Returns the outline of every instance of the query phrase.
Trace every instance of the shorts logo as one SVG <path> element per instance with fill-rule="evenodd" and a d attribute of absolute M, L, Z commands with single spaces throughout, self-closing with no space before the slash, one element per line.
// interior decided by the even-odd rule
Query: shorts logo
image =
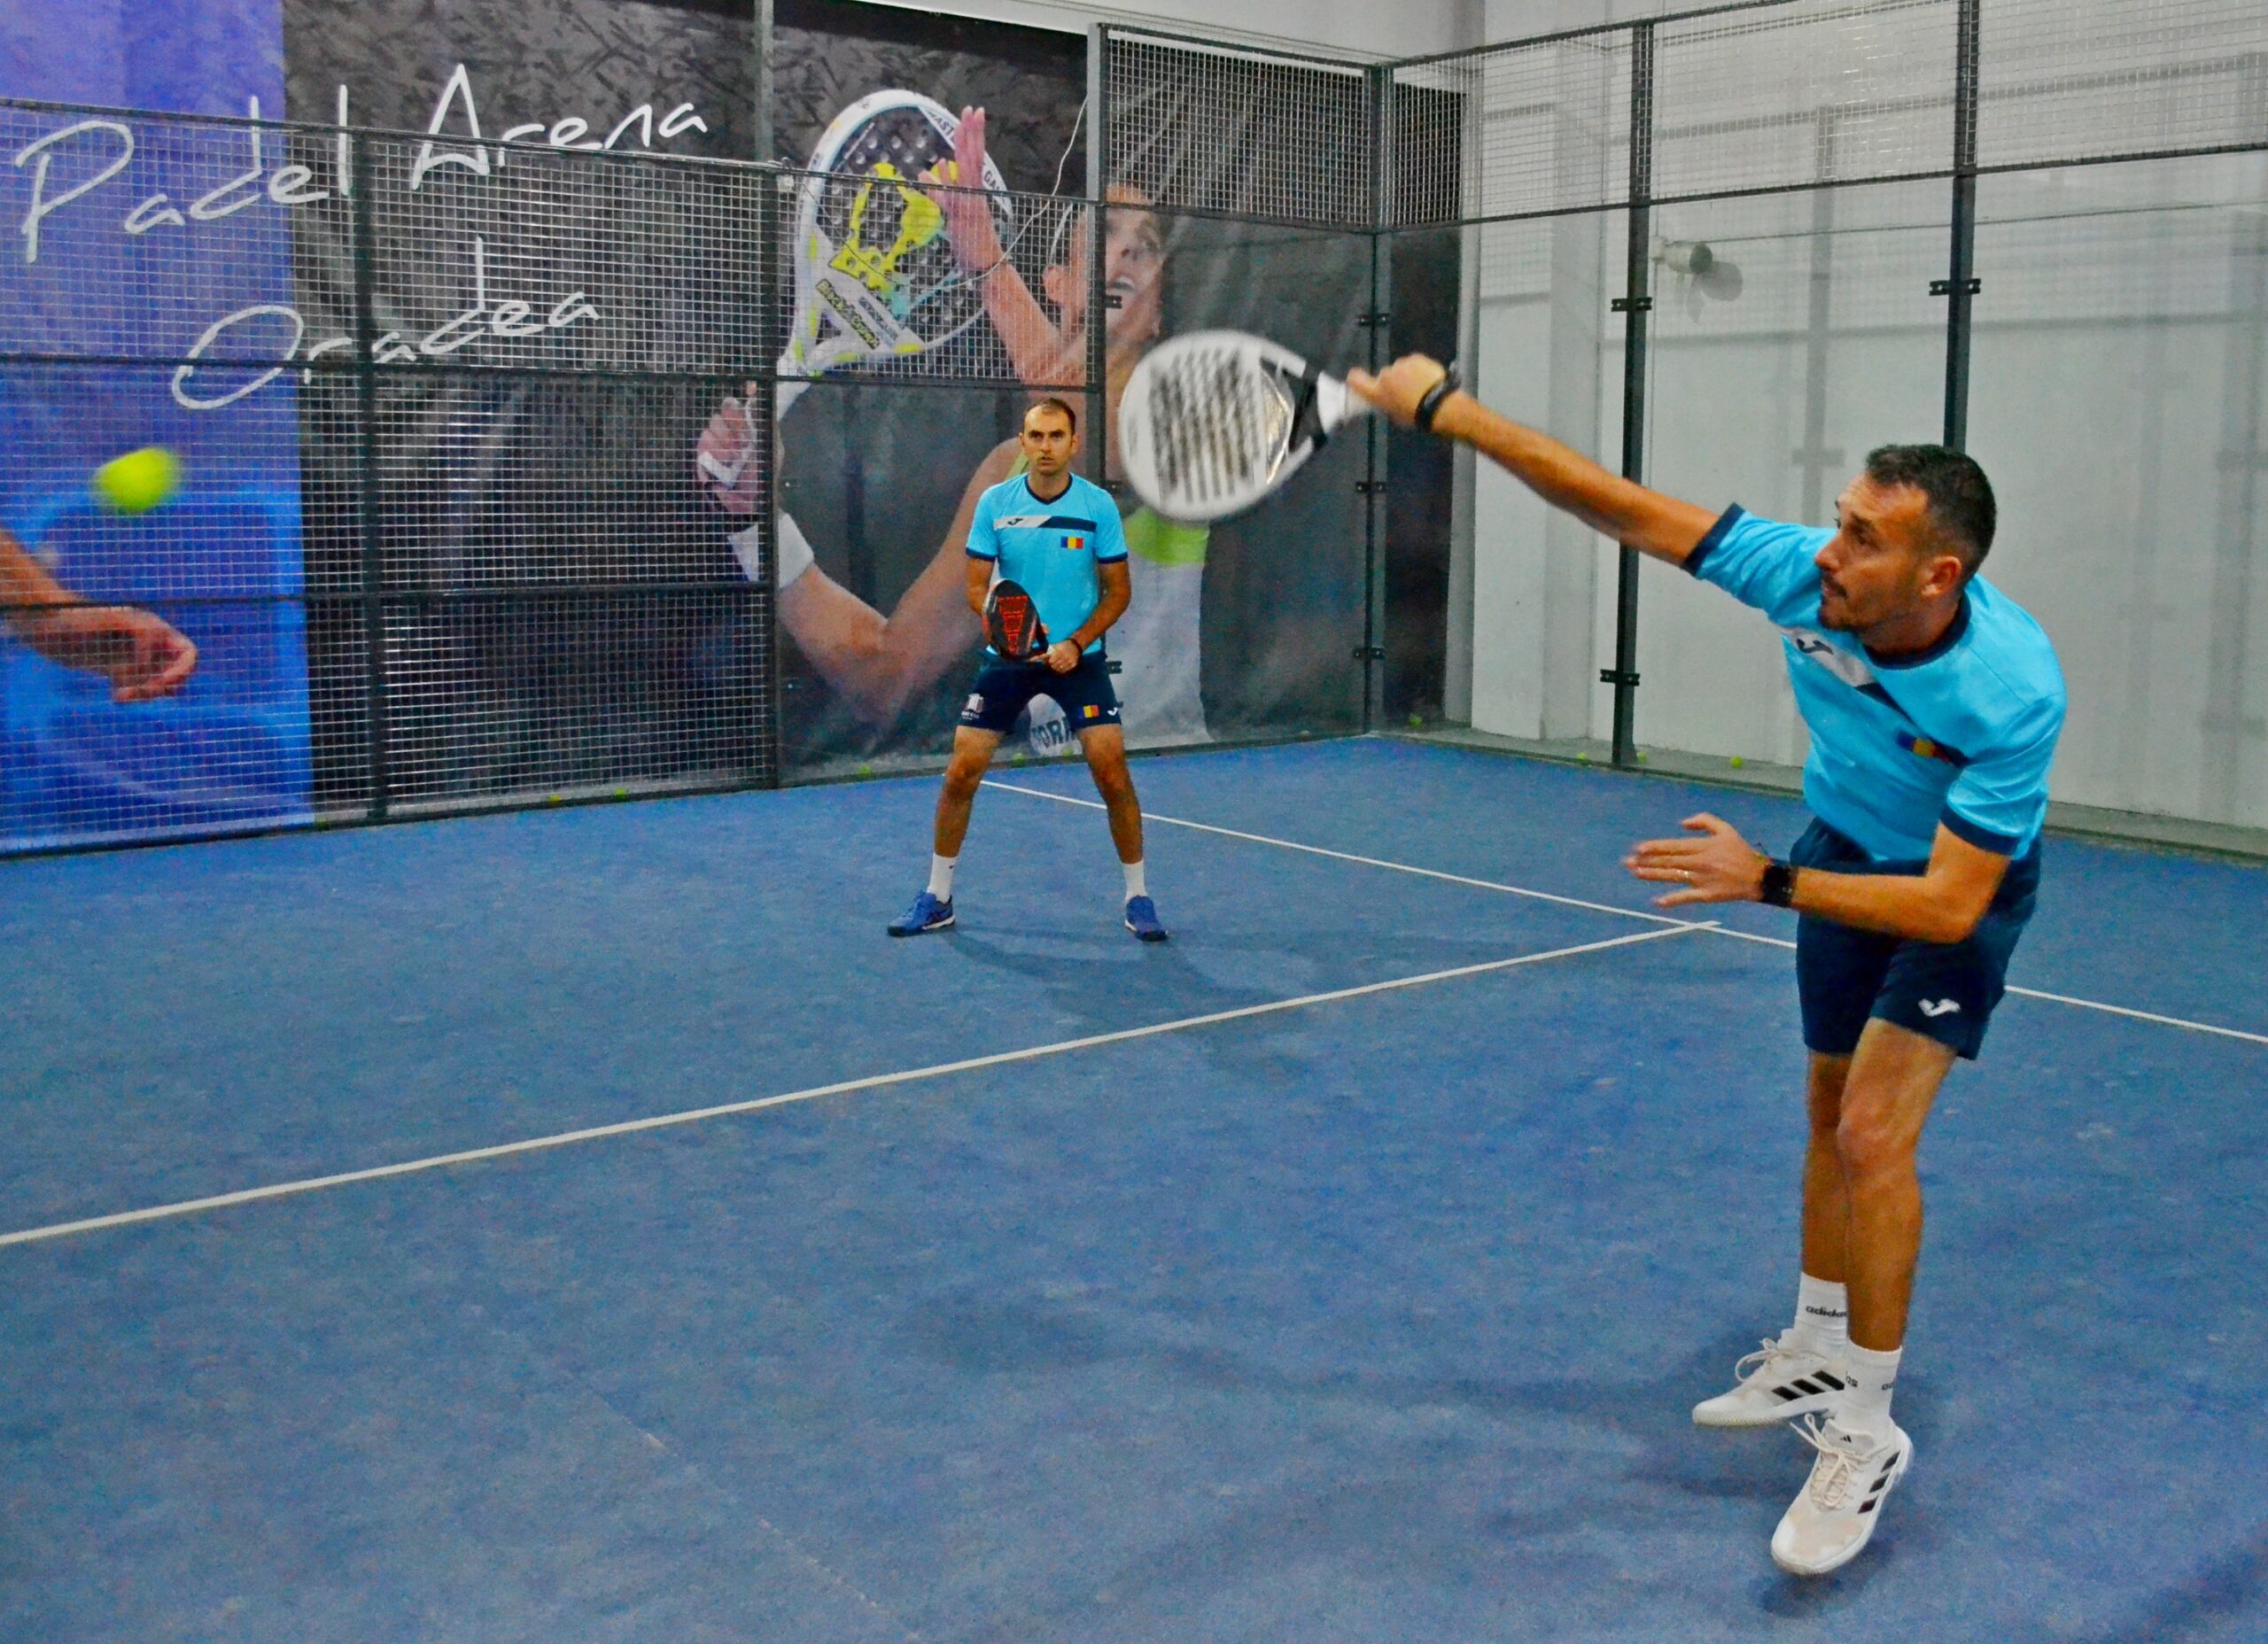
<path fill-rule="evenodd" d="M 983 696 L 980 694 L 972 694 L 966 702 L 963 711 L 965 717 L 973 717 L 981 715 L 984 709 L 985 703 Z"/>
<path fill-rule="evenodd" d="M 1936 1001 L 1921 1001 L 1918 1007 L 1924 1016 L 1932 1020 L 1960 1012 L 1961 1006 L 1957 1000 L 1947 998 Z"/>
<path fill-rule="evenodd" d="M 1099 718 L 1101 712 L 1099 706 L 1092 703 L 1084 705 L 1083 713 L 1084 717 L 1091 720 Z"/>

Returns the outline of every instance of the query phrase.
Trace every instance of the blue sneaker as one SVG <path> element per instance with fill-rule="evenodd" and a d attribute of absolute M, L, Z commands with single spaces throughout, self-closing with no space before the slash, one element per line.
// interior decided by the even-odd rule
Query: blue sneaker
<path fill-rule="evenodd" d="M 1124 917 L 1125 927 L 1145 942 L 1165 942 L 1169 934 L 1161 923 L 1152 899 L 1146 895 L 1130 898 L 1125 905 Z"/>
<path fill-rule="evenodd" d="M 886 927 L 890 937 L 907 937 L 952 927 L 955 923 L 954 904 L 949 900 L 941 902 L 925 888 L 904 915 Z"/>

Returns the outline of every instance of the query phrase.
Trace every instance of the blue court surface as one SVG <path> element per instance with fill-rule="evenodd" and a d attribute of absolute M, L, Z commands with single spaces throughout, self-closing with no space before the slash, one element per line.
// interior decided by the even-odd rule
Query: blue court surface
<path fill-rule="evenodd" d="M 0 869 L 8 1030 L 0 1039 L 0 1639 L 13 1640 L 2258 1640 L 2268 1636 L 2268 875 L 2235 866 L 2051 841 L 2040 909 L 1980 1066 L 1955 1073 L 1923 1148 L 1931 1220 L 1899 1409 L 1918 1457 L 1861 1561 L 1810 1585 L 1777 1574 L 1766 1543 L 1810 1455 L 1785 1432 L 1703 1433 L 1687 1413 L 1793 1304 L 1802 1056 L 1786 948 L 1651 919 L 1619 855 L 1704 807 L 1783 847 L 1800 828 L 1787 802 L 1392 741 L 1362 741 L 1139 763 L 1150 834 L 1151 884 L 1176 940 L 1145 949 L 1117 926 L 1115 865 L 1082 771 L 1005 771 L 979 803 L 951 934 L 893 942 L 882 931 L 920 885 L 935 783 L 912 779 L 18 863 Z M 1724 927 L 1785 942 L 1786 915 L 1740 906 Z"/>

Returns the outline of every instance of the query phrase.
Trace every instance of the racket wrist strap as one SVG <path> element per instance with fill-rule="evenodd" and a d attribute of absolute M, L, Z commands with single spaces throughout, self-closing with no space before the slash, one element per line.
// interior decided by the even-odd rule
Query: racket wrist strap
<path fill-rule="evenodd" d="M 1451 367 L 1421 398 L 1415 407 L 1412 416 L 1413 425 L 1421 431 L 1431 431 L 1442 404 L 1462 387 L 1458 373 Z"/>

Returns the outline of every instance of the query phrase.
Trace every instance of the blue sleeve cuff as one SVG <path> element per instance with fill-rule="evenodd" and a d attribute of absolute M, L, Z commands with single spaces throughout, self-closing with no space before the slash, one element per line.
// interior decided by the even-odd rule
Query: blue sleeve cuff
<path fill-rule="evenodd" d="M 1115 554 L 1106 554 L 1098 552 L 1096 557 L 1099 563 L 1112 563 L 1122 562 L 1128 558 L 1128 554 L 1124 549 Z"/>
<path fill-rule="evenodd" d="M 1744 510 L 1736 503 L 1728 507 L 1700 541 L 1688 554 L 1683 562 L 1683 569 L 1697 578 L 1701 577 L 1703 562 L 1744 516 Z"/>
<path fill-rule="evenodd" d="M 990 562 L 997 561 L 997 554 L 986 553 L 972 546 L 965 549 L 967 557 Z"/>
<path fill-rule="evenodd" d="M 1992 831 L 1962 817 L 1948 807 L 1941 813 L 1940 823 L 1957 837 L 1979 849 L 2003 856 L 2013 856 L 2019 842 L 2017 836 Z"/>

